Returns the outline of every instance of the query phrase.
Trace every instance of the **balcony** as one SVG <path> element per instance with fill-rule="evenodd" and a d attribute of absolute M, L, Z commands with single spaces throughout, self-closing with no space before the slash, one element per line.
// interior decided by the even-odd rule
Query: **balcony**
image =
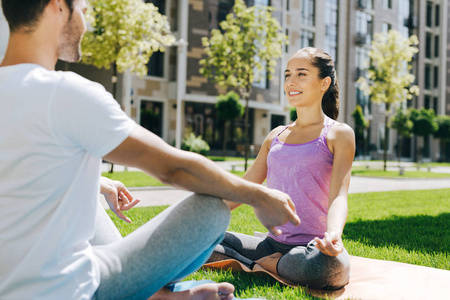
<path fill-rule="evenodd" d="M 357 33 L 356 38 L 356 43 L 361 46 L 368 45 L 370 44 L 371 40 L 371 36 L 369 34 L 365 33 Z"/>
<path fill-rule="evenodd" d="M 365 69 L 363 69 L 358 67 L 356 68 L 356 72 L 355 81 L 356 81 L 361 77 L 362 77 L 366 78 L 367 74 L 367 70 Z"/>
<path fill-rule="evenodd" d="M 361 9 L 368 9 L 370 8 L 370 4 L 369 1 L 371 0 L 358 0 L 358 8 Z"/>
<path fill-rule="evenodd" d="M 413 15 L 408 16 L 410 17 L 404 19 L 404 26 L 410 28 L 408 29 L 412 29 L 417 28 L 418 24 L 418 21 L 417 16 Z"/>

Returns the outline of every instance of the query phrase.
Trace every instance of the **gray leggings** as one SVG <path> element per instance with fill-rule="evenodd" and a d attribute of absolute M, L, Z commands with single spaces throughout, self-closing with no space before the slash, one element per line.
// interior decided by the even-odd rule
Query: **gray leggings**
<path fill-rule="evenodd" d="M 98 211 L 95 236 L 90 242 L 93 246 L 94 253 L 100 268 L 100 285 L 92 299 L 146 299 L 163 287 L 171 283 L 176 282 L 198 269 L 212 253 L 215 246 L 222 240 L 230 219 L 230 213 L 228 208 L 221 199 L 203 195 L 194 194 L 168 208 L 133 232 L 123 238 L 120 234 L 103 208 L 99 207 Z"/>
<path fill-rule="evenodd" d="M 289 245 L 278 242 L 270 237 L 262 238 L 238 233 L 226 232 L 225 237 L 221 244 L 216 246 L 213 254 L 208 261 L 214 261 L 229 258 L 236 259 L 251 269 L 253 268 L 255 261 L 263 257 L 279 252 L 283 254 L 277 265 L 277 272 L 282 277 L 298 284 L 307 286 L 314 289 L 326 289 L 331 290 L 338 289 L 346 285 L 349 281 L 350 269 L 350 265 L 349 256 L 346 250 L 342 253 L 335 257 L 328 256 L 319 251 L 315 246 L 314 241 L 302 246 Z"/>

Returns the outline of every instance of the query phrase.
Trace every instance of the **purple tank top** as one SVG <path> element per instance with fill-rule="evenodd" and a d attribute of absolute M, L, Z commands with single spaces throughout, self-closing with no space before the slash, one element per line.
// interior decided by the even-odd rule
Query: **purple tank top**
<path fill-rule="evenodd" d="M 294 245 L 305 245 L 315 237 L 323 238 L 326 229 L 328 206 L 328 200 L 330 183 L 333 160 L 333 155 L 328 148 L 326 138 L 328 132 L 335 121 L 325 116 L 324 127 L 319 137 L 309 142 L 302 144 L 290 144 L 280 141 L 278 137 L 288 126 L 283 129 L 272 141 L 267 158 L 267 164 L 268 168 L 267 177 L 267 186 L 284 192 L 288 194 L 294 202 L 297 213 L 301 220 L 301 224 L 296 228 L 289 222 L 284 225 L 279 227 L 283 233 L 277 237 L 269 233 L 270 237 L 282 243 Z"/>

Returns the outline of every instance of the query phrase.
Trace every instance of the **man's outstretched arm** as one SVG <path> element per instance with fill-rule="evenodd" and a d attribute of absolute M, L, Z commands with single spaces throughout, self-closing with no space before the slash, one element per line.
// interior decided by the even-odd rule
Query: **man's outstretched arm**
<path fill-rule="evenodd" d="M 138 125 L 136 125 L 129 137 L 115 149 L 103 158 L 113 163 L 139 168 L 164 183 L 198 193 L 210 195 L 236 202 L 250 205 L 254 207 L 255 213 L 263 225 L 276 236 L 282 232 L 274 227 L 281 225 L 289 221 L 296 226 L 301 222 L 295 212 L 294 204 L 287 194 L 242 179 L 222 169 L 208 159 L 198 154 L 177 149 L 169 145 L 156 135 Z"/>

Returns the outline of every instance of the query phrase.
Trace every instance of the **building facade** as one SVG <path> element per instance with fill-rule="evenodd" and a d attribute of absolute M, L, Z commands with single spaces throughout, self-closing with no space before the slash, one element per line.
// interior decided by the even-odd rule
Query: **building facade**
<path fill-rule="evenodd" d="M 366 63 L 374 33 L 396 29 L 406 36 L 414 34 L 419 37 L 419 52 L 413 60 L 413 71 L 421 91 L 420 95 L 405 105 L 420 108 L 433 108 L 438 115 L 450 114 L 450 79 L 448 58 L 450 33 L 447 27 L 450 6 L 446 0 L 246 0 L 248 5 L 269 5 L 275 8 L 274 16 L 278 19 L 290 42 L 283 46 L 283 55 L 279 60 L 273 79 L 255 83 L 250 98 L 250 122 L 249 126 L 250 144 L 260 145 L 270 130 L 279 125 L 290 123 L 289 108 L 283 90 L 283 69 L 290 56 L 303 47 L 312 46 L 325 50 L 335 60 L 340 91 L 340 115 L 338 120 L 354 126 L 352 113 L 358 104 L 362 107 L 365 115 L 370 121 L 366 143 L 358 142 L 357 157 L 382 158 L 384 131 L 384 106 L 373 104 L 358 88 L 357 79 L 365 74 Z M 199 61 L 204 55 L 201 40 L 211 29 L 219 28 L 219 24 L 232 9 L 235 0 L 145 0 L 157 6 L 168 18 L 177 42 L 163 53 L 154 53 L 148 65 L 148 76 L 141 78 L 128 74 L 120 75 L 117 99 L 128 114 L 139 123 L 151 130 L 169 143 L 179 146 L 186 131 L 202 136 L 210 145 L 213 152 L 222 148 L 223 122 L 217 119 L 214 106 L 218 96 L 226 91 L 199 74 Z M 401 157 L 405 160 L 413 160 L 419 149 L 425 148 L 423 160 L 440 160 L 439 143 L 431 137 L 414 139 L 398 139 L 395 130 L 390 130 L 387 138 L 389 159 L 396 159 L 398 143 L 403 142 Z M 108 90 L 112 91 L 111 73 L 88 66 L 77 64 L 58 63 L 58 68 L 77 72 L 84 76 L 102 83 Z M 238 118 L 232 126 L 232 137 L 226 146 L 230 155 L 234 154 L 237 146 L 243 143 L 244 121 Z M 0 15 L 0 58 L 6 47 L 7 25 Z"/>

